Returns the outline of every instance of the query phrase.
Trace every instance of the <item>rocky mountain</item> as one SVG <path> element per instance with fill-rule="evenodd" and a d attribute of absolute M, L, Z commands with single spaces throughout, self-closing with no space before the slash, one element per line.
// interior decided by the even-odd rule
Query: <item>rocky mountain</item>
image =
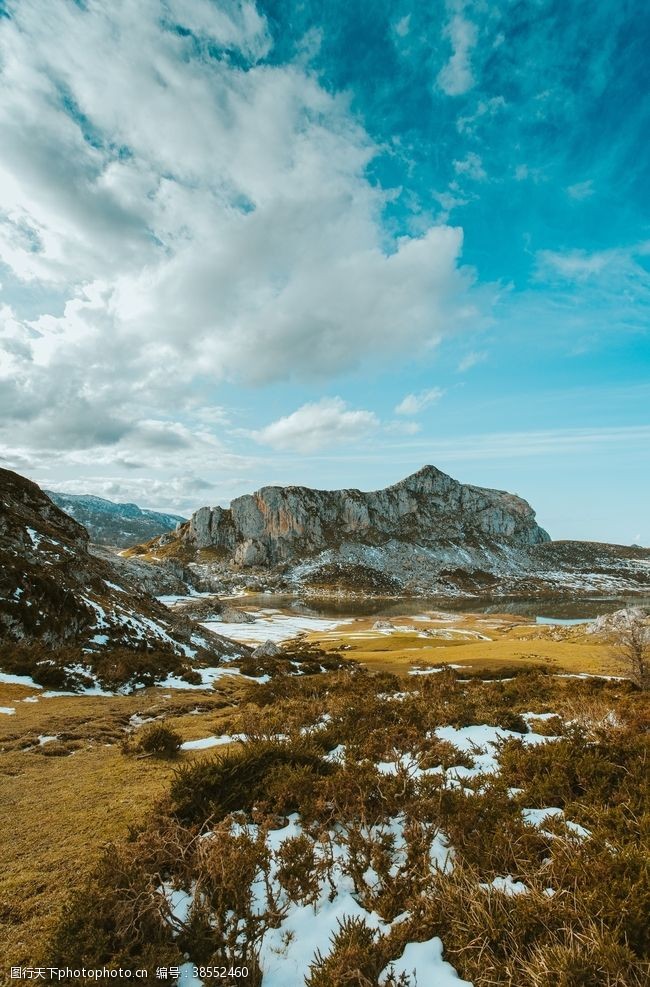
<path fill-rule="evenodd" d="M 228 509 L 202 507 L 179 532 L 177 537 L 198 548 L 213 547 L 225 551 L 235 564 L 268 566 L 297 560 L 351 542 L 373 546 L 384 545 L 393 540 L 428 545 L 442 542 L 501 542 L 520 547 L 550 540 L 548 534 L 536 524 L 534 511 L 525 500 L 505 492 L 464 485 L 431 466 L 427 466 L 387 489 L 369 493 L 356 490 L 322 491 L 301 487 L 265 487 L 256 493 L 236 498 Z"/>
<path fill-rule="evenodd" d="M 224 587 L 244 584 L 252 587 L 312 591 L 352 591 L 380 594 L 481 595 L 606 590 L 647 591 L 650 584 L 650 551 L 585 543 L 553 542 L 535 520 L 535 512 L 524 499 L 507 492 L 463 484 L 432 466 L 427 466 L 386 489 L 370 492 L 351 489 L 324 491 L 297 486 L 269 487 L 233 500 L 229 508 L 203 507 L 178 529 L 125 553 L 132 557 L 181 560 L 201 583 Z"/>
<path fill-rule="evenodd" d="M 156 661 L 147 665 L 147 682 L 157 670 L 188 673 L 195 664 L 217 663 L 220 656 L 243 651 L 237 645 L 187 620 L 181 620 L 140 587 L 139 566 L 131 567 L 125 559 L 118 569 L 106 558 L 89 553 L 89 537 L 85 528 L 57 507 L 36 484 L 8 470 L 0 469 L 0 665 L 7 672 L 18 651 L 39 645 L 39 665 L 64 663 L 68 679 L 71 666 L 92 680 L 92 669 L 105 664 L 107 655 L 120 653 L 122 665 L 134 667 L 125 654 L 156 654 Z"/>
<path fill-rule="evenodd" d="M 143 509 L 132 503 L 118 503 L 92 495 L 76 495 L 45 490 L 45 492 L 53 502 L 70 516 L 82 524 L 88 531 L 91 541 L 97 544 L 123 548 L 151 539 L 164 533 L 175 529 L 177 525 L 184 523 L 186 519 L 180 516 Z"/>

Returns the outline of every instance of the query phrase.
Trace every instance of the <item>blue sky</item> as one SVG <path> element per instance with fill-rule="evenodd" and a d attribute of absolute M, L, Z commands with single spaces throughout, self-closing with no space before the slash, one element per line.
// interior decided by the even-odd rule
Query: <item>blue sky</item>
<path fill-rule="evenodd" d="M 4 0 L 0 10 L 0 462 L 55 488 L 187 512 L 272 483 L 376 489 L 430 462 L 466 482 L 512 490 L 529 499 L 551 536 L 650 544 L 646 492 L 650 475 L 650 239 L 648 182 L 650 14 L 643 3 L 356 2 L 281 2 Z"/>

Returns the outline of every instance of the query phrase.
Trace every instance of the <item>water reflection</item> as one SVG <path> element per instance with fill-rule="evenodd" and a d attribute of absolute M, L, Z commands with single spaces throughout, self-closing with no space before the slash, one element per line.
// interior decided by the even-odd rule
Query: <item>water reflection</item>
<path fill-rule="evenodd" d="M 369 598 L 354 599 L 342 598 L 299 597 L 288 594 L 273 594 L 265 593 L 248 595 L 237 598 L 237 604 L 249 609 L 288 609 L 300 614 L 319 617 L 356 616 L 410 616 L 434 610 L 463 613 L 506 613 L 534 619 L 542 617 L 546 620 L 571 621 L 587 620 L 626 607 L 650 608 L 650 596 L 616 596 L 581 598 L 556 597 L 511 599 L 496 599 L 492 597 L 482 597 L 455 599 L 430 597 L 385 599 Z"/>

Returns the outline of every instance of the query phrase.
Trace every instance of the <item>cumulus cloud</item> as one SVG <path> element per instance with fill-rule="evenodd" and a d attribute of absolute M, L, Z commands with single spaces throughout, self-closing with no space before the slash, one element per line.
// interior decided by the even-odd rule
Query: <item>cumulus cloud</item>
<path fill-rule="evenodd" d="M 455 13 L 445 28 L 445 34 L 449 39 L 452 51 L 450 58 L 440 71 L 437 77 L 438 86 L 448 95 L 453 96 L 463 95 L 471 89 L 475 83 L 471 60 L 472 51 L 477 42 L 478 34 L 475 25 L 460 13 Z"/>
<path fill-rule="evenodd" d="M 406 416 L 413 416 L 418 414 L 426 408 L 440 400 L 444 393 L 443 389 L 438 387 L 415 393 L 407 394 L 395 408 L 394 410 L 396 414 Z"/>
<path fill-rule="evenodd" d="M 201 423 L 201 406 L 214 407 L 214 387 L 221 382 L 253 383 L 334 375 L 366 360 L 408 352 L 472 321 L 475 314 L 466 297 L 473 276 L 459 266 L 462 230 L 432 225 L 418 236 L 389 240 L 381 220 L 386 194 L 365 176 L 377 149 L 342 97 L 325 90 L 303 61 L 285 64 L 263 61 L 272 46 L 268 25 L 253 3 L 167 0 L 79 5 L 60 0 L 16 4 L 0 23 L 0 179 L 4 199 L 0 215 L 0 259 L 17 278 L 68 300 L 30 320 L 5 310 L 0 374 L 11 421 L 11 438 L 37 448 L 47 439 L 78 448 L 124 443 L 128 434 L 149 434 L 154 449 L 162 440 L 138 423 L 188 411 Z"/>
<path fill-rule="evenodd" d="M 349 442 L 360 438 L 378 427 L 380 421 L 373 412 L 365 410 L 351 410 L 340 397 L 334 397 L 303 405 L 294 412 L 253 433 L 253 437 L 260 443 L 265 444 L 277 449 L 304 452 L 312 452 L 322 447 L 341 442 Z"/>

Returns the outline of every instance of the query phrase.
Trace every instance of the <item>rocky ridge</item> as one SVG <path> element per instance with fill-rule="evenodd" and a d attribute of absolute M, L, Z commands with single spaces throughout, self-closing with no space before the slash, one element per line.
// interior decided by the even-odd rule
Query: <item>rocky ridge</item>
<path fill-rule="evenodd" d="M 549 534 L 536 523 L 534 510 L 525 500 L 508 492 L 462 484 L 430 465 L 395 484 L 373 493 L 351 489 L 324 491 L 296 486 L 268 487 L 233 500 L 229 508 L 203 507 L 175 531 L 126 552 L 132 558 L 182 560 L 198 585 L 221 590 L 238 585 L 313 593 L 340 592 L 386 595 L 408 594 L 454 596 L 505 595 L 598 591 L 647 592 L 650 585 L 650 550 L 576 542 L 551 542 Z"/>
<path fill-rule="evenodd" d="M 177 537 L 199 549 L 210 547 L 223 550 L 236 566 L 271 566 L 292 561 L 349 543 L 379 546 L 394 540 L 428 545 L 449 542 L 505 543 L 521 547 L 550 541 L 548 534 L 536 524 L 534 511 L 526 501 L 506 492 L 464 485 L 431 466 L 427 466 L 387 489 L 366 493 L 354 489 L 324 491 L 301 487 L 265 487 L 256 493 L 234 499 L 229 509 L 204 507 L 191 516 L 190 521 L 179 529 Z"/>
<path fill-rule="evenodd" d="M 0 641 L 9 654 L 12 646 L 40 645 L 47 653 L 66 648 L 92 663 L 92 657 L 115 649 L 141 653 L 152 652 L 185 662 L 214 663 L 223 654 L 243 653 L 248 650 L 187 620 L 181 620 L 139 586 L 138 566 L 129 568 L 126 562 L 119 568 L 111 564 L 109 556 L 101 558 L 89 552 L 89 537 L 85 528 L 57 507 L 36 484 L 8 470 L 0 469 Z"/>

